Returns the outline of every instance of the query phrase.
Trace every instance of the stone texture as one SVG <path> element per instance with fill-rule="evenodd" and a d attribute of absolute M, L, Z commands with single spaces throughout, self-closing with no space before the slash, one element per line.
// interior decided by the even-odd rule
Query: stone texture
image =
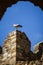
<path fill-rule="evenodd" d="M 39 43 L 34 48 L 35 51 L 33 52 L 31 51 L 31 43 L 27 36 L 25 33 L 17 30 L 16 30 L 8 34 L 7 38 L 5 39 L 5 41 L 3 42 L 3 46 L 2 47 L 0 47 L 0 51 L 2 51 L 2 53 L 0 53 L 0 65 L 43 65 L 43 42 Z M 39 50 L 38 52 L 37 50 Z M 37 51 L 37 52 L 36 52 Z"/>
<path fill-rule="evenodd" d="M 0 45 L 0 54 L 2 54 L 2 47 Z"/>
<path fill-rule="evenodd" d="M 43 41 L 41 42 L 39 42 L 36 46 L 35 44 L 34 51 L 35 49 L 34 53 L 36 54 L 36 57 L 39 61 L 39 59 L 43 58 Z"/>
<path fill-rule="evenodd" d="M 34 53 L 36 53 L 41 50 L 43 53 L 43 41 L 38 43 L 34 46 Z"/>

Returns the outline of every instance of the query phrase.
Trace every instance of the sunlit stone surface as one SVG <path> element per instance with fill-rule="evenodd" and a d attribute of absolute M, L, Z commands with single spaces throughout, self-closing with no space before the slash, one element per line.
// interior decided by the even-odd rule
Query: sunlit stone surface
<path fill-rule="evenodd" d="M 31 43 L 26 34 L 23 32 L 16 30 L 14 31 L 10 33 L 9 33 L 7 37 L 3 43 L 3 45 L 4 46 L 0 47 L 0 65 L 43 65 L 43 42 L 41 42 L 36 45 L 35 44 L 34 51 L 33 53 L 31 50 Z"/>

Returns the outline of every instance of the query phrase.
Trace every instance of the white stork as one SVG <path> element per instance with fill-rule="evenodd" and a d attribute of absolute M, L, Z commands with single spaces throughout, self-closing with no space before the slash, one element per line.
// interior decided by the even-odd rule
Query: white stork
<path fill-rule="evenodd" d="M 17 30 L 17 28 L 21 28 L 23 26 L 19 24 L 13 24 L 13 28 L 14 26 Z"/>

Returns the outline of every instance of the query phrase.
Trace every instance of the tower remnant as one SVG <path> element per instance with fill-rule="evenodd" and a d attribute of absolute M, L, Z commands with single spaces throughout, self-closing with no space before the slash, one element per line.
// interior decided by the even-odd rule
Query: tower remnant
<path fill-rule="evenodd" d="M 25 33 L 18 30 L 16 30 L 14 31 L 10 33 L 9 33 L 7 37 L 3 43 L 3 45 L 4 46 L 0 47 L 0 65 L 40 65 L 38 64 L 43 65 L 43 42 L 39 43 L 38 47 L 37 44 L 35 48 L 34 46 L 34 50 L 36 51 L 32 52 L 31 49 L 31 41 L 30 41 Z M 36 47 L 37 47 L 37 48 L 36 49 Z M 38 50 L 38 51 L 37 52 L 37 50 Z"/>

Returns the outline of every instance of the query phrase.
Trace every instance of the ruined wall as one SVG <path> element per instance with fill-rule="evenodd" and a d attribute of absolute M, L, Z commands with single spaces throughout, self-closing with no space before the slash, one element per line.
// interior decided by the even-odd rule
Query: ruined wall
<path fill-rule="evenodd" d="M 43 65 L 43 42 L 40 43 L 34 47 L 34 52 L 31 51 L 31 42 L 30 41 L 24 32 L 22 32 L 17 30 L 15 31 L 14 31 L 10 33 L 9 33 L 7 37 L 3 43 L 3 45 L 4 46 L 0 47 L 0 65 Z M 38 50 L 38 51 L 37 52 L 37 50 Z"/>

